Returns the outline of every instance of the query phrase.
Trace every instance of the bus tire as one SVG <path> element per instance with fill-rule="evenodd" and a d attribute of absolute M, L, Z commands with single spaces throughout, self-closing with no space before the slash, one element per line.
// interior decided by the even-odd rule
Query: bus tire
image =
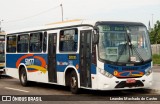
<path fill-rule="evenodd" d="M 22 67 L 20 71 L 19 76 L 20 82 L 22 86 L 28 86 L 29 84 L 29 82 L 27 80 L 27 73 L 24 67 Z"/>
<path fill-rule="evenodd" d="M 70 75 L 70 81 L 69 79 L 70 83 L 70 89 L 73 94 L 77 94 L 79 91 L 78 84 L 78 80 L 77 75 L 75 71 L 72 71 Z"/>

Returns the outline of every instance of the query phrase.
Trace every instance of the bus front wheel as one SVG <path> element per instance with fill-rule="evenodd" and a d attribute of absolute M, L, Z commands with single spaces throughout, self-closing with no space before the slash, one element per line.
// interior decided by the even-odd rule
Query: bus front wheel
<path fill-rule="evenodd" d="M 72 71 L 70 75 L 70 89 L 73 94 L 77 94 L 79 91 L 78 84 L 78 80 L 77 75 L 75 71 Z"/>
<path fill-rule="evenodd" d="M 19 76 L 20 82 L 22 86 L 28 86 L 29 84 L 29 82 L 27 80 L 27 73 L 24 67 L 20 70 Z"/>

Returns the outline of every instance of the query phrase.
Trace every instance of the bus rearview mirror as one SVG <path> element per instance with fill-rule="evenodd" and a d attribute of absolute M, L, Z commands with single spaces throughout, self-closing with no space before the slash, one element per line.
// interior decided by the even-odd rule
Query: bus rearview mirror
<path fill-rule="evenodd" d="M 96 27 L 94 27 L 93 36 L 93 42 L 94 44 L 98 44 L 99 38 L 99 29 Z"/>

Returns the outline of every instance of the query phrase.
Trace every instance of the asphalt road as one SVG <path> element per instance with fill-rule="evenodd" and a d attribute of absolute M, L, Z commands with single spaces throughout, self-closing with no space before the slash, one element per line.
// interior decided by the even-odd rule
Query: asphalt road
<path fill-rule="evenodd" d="M 33 82 L 30 86 L 26 87 L 21 86 L 21 85 L 18 79 L 10 78 L 6 77 L 2 77 L 0 80 L 0 91 L 1 89 L 0 95 L 74 95 L 70 92 L 69 88 L 63 86 L 48 84 L 41 83 L 37 83 Z M 80 94 L 78 95 L 85 95 L 102 96 L 100 95 L 105 96 L 112 96 L 123 95 L 138 94 L 142 94 L 140 95 L 147 94 L 151 94 L 151 93 L 155 95 L 156 93 L 157 95 L 157 93 L 150 90 L 145 90 L 141 89 L 137 90 L 130 90 L 114 91 L 102 91 L 86 90 L 82 89 Z"/>
<path fill-rule="evenodd" d="M 46 101 L 42 104 L 48 103 L 52 103 L 47 101 L 54 101 L 54 103 L 56 103 L 60 104 L 65 102 L 66 103 L 72 104 L 73 103 L 79 103 L 81 104 L 85 102 L 87 104 L 87 103 L 91 104 L 92 103 L 94 104 L 99 103 L 106 104 L 108 101 L 108 103 L 117 104 L 123 104 L 127 103 L 131 104 L 134 102 L 132 101 L 111 101 L 112 98 L 122 97 L 135 97 L 147 96 L 151 97 L 155 95 L 156 96 L 160 96 L 160 87 L 159 89 L 160 83 L 160 77 L 159 79 L 160 72 L 159 68 L 155 67 L 154 68 L 154 76 L 153 80 L 155 81 L 152 89 L 148 90 L 149 89 L 143 90 L 145 89 L 134 90 L 130 90 L 112 91 L 101 91 L 85 90 L 81 90 L 81 93 L 77 95 L 73 95 L 69 90 L 70 89 L 66 87 L 49 84 L 39 83 L 32 83 L 31 86 L 27 87 L 22 87 L 18 79 L 10 78 L 11 77 L 2 76 L 0 80 L 0 97 L 2 96 L 6 96 L 11 95 L 13 98 L 13 94 L 16 97 L 26 97 L 26 95 L 33 97 L 41 98 L 41 100 Z M 149 102 L 145 101 L 139 101 L 139 104 L 146 104 Z M 152 104 L 158 104 L 159 101 L 152 101 Z M 0 102 L 0 103 L 7 104 L 11 104 L 8 102 Z M 30 102 L 30 104 L 35 103 L 37 102 Z M 17 104 L 21 103 L 22 102 L 19 102 L 15 104 Z M 27 103 L 28 102 L 24 102 L 22 103 Z M 16 102 L 11 102 L 14 103 Z M 42 102 L 38 102 L 41 103 L 42 103 Z"/>

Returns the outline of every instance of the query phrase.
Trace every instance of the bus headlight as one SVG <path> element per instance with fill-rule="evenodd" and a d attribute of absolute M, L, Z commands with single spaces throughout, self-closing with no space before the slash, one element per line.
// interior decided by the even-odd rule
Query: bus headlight
<path fill-rule="evenodd" d="M 152 71 L 151 67 L 147 68 L 145 71 L 145 75 L 148 76 L 152 73 Z"/>
<path fill-rule="evenodd" d="M 112 78 L 113 76 L 113 75 L 103 69 L 99 68 L 98 67 L 98 71 L 103 75 L 109 78 Z"/>

